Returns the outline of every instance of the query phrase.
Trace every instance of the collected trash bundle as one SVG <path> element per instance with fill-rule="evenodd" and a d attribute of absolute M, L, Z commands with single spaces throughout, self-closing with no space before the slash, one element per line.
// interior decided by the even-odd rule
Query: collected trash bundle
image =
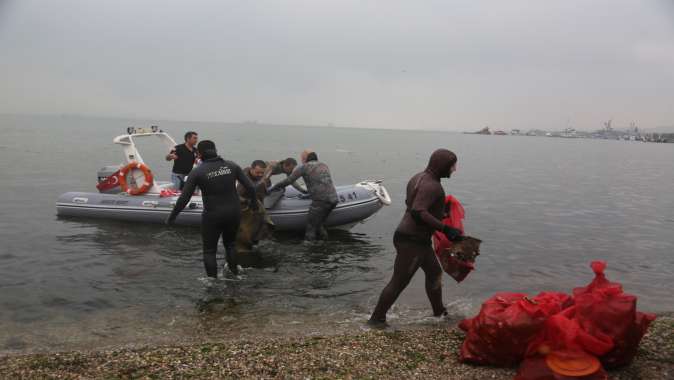
<path fill-rule="evenodd" d="M 478 364 L 511 367 L 521 362 L 531 341 L 539 334 L 548 318 L 572 304 L 571 297 L 562 293 L 544 292 L 532 298 L 523 293 L 498 293 L 484 303 L 479 314 L 475 317 L 461 322 L 460 328 L 468 333 L 461 349 L 461 361 Z"/>
<path fill-rule="evenodd" d="M 622 284 L 612 283 L 605 277 L 604 273 L 606 262 L 592 262 L 592 268 L 595 273 L 595 278 L 588 286 L 574 289 L 575 307 L 569 312 L 573 312 L 572 318 L 577 320 L 582 330 L 599 337 L 603 333 L 605 338 L 612 340 L 613 348 L 605 354 L 600 355 L 601 362 L 606 368 L 611 369 L 629 365 L 636 355 L 639 343 L 650 325 L 655 319 L 655 315 L 637 311 L 637 297 L 623 292 Z"/>
<path fill-rule="evenodd" d="M 445 234 L 439 231 L 434 233 L 433 238 L 433 243 L 436 256 L 443 270 L 458 282 L 463 281 L 474 268 L 474 263 L 476 258 L 479 254 L 479 248 L 482 240 L 463 235 L 464 233 L 463 221 L 465 217 L 465 212 L 463 207 L 457 199 L 450 195 L 445 198 L 446 217 L 442 220 L 444 224 L 461 231 L 462 237 L 456 241 L 450 241 Z"/>
<path fill-rule="evenodd" d="M 515 380 L 533 380 L 556 379 L 555 375 L 561 375 L 565 378 L 579 378 L 597 380 L 608 379 L 597 356 L 606 354 L 613 346 L 612 341 L 599 331 L 594 336 L 581 328 L 579 322 L 571 317 L 573 306 L 549 318 L 540 332 L 530 344 Z"/>
<path fill-rule="evenodd" d="M 461 360 L 470 363 L 500 366 L 513 366 L 522 363 L 515 380 L 581 379 L 590 380 L 608 379 L 604 368 L 612 369 L 630 364 L 636 355 L 639 343 L 656 315 L 639 312 L 636 307 L 637 297 L 623 292 L 621 284 L 611 282 L 604 276 L 605 262 L 595 261 L 591 265 L 596 277 L 588 286 L 573 289 L 573 296 L 560 293 L 542 293 L 532 299 L 521 293 L 499 293 L 485 302 L 478 316 L 463 321 L 459 327 L 468 333 L 461 349 Z"/>

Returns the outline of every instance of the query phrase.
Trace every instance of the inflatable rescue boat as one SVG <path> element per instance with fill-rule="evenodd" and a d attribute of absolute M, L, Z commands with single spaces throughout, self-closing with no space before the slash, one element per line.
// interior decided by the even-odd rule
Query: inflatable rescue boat
<path fill-rule="evenodd" d="M 163 223 L 177 201 L 179 194 L 170 182 L 157 181 L 149 167 L 144 162 L 138 150 L 134 140 L 141 138 L 158 138 L 170 151 L 176 144 L 174 139 L 155 125 L 150 129 L 128 128 L 126 134 L 117 137 L 112 141 L 123 149 L 125 162 L 120 165 L 103 167 L 98 173 L 98 192 L 66 192 L 57 199 L 57 216 L 68 217 L 96 218 L 145 223 Z M 391 203 L 390 195 L 380 181 L 366 180 L 355 184 L 337 187 L 339 202 L 326 221 L 326 227 L 348 229 L 377 213 L 382 207 Z M 300 231 L 305 229 L 308 211 L 311 200 L 290 186 L 283 193 L 265 198 L 265 207 L 277 231 Z M 187 225 L 200 225 L 203 206 L 201 196 L 194 194 L 187 208 L 177 217 L 176 224 Z"/>

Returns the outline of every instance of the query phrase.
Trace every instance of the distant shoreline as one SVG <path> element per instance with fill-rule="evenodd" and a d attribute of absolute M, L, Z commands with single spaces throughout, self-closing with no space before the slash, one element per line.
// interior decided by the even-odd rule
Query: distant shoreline
<path fill-rule="evenodd" d="M 65 114 L 48 113 L 40 114 L 16 113 L 0 113 L 0 117 L 54 117 L 88 119 L 119 120 L 121 122 L 133 121 L 137 122 L 158 123 L 210 124 L 217 124 L 233 126 L 255 126 L 309 128 L 320 128 L 379 131 L 401 131 L 447 133 L 456 134 L 480 134 L 475 132 L 469 132 L 459 129 L 455 130 L 421 128 L 387 128 L 347 125 L 336 124 L 327 122 L 323 124 L 308 124 L 300 123 L 296 124 L 280 123 L 253 120 L 237 121 L 197 120 L 184 120 L 165 118 L 162 117 L 156 118 L 145 116 L 113 116 L 105 115 Z M 674 126 L 656 126 L 658 127 L 648 128 L 643 130 L 644 133 L 653 134 L 669 134 L 674 133 Z M 590 133 L 589 130 L 580 132 Z"/>

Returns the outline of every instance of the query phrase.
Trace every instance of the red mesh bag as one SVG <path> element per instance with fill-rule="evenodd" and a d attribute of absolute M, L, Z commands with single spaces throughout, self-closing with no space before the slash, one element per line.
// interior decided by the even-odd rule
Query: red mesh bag
<path fill-rule="evenodd" d="M 639 343 L 646 332 L 650 324 L 656 317 L 652 314 L 637 312 L 637 297 L 623 292 L 622 286 L 617 283 L 612 283 L 605 277 L 604 273 L 606 262 L 596 261 L 590 265 L 595 273 L 595 278 L 588 286 L 574 289 L 575 311 L 574 316 L 582 330 L 597 338 L 609 337 L 613 343 L 613 349 L 600 355 L 600 359 L 606 368 L 616 368 L 630 364 L 636 355 Z"/>
<path fill-rule="evenodd" d="M 436 231 L 433 235 L 433 242 L 437 258 L 444 271 L 458 282 L 463 281 L 474 268 L 474 261 L 469 260 L 467 261 L 461 260 L 448 252 L 453 244 L 442 232 Z M 443 220 L 443 224 L 459 230 L 464 234 L 463 221 L 465 217 L 465 210 L 459 201 L 449 194 L 445 199 L 445 203 L 449 208 L 449 215 Z"/>
<path fill-rule="evenodd" d="M 452 243 L 443 235 L 437 238 L 442 243 L 435 244 L 436 250 L 436 256 L 444 272 L 454 279 L 458 283 L 462 282 L 475 268 L 474 261 L 460 259 L 451 254 L 447 251 Z M 434 234 L 434 240 L 436 239 Z"/>
<path fill-rule="evenodd" d="M 483 304 L 480 312 L 476 317 L 462 321 L 459 327 L 468 333 L 461 349 L 461 361 L 466 362 L 499 366 L 514 366 L 522 360 L 529 344 L 540 332 L 549 316 L 558 313 L 572 302 L 570 296 L 560 293 L 542 293 L 532 299 L 522 293 L 498 293 Z"/>
<path fill-rule="evenodd" d="M 611 350 L 614 346 L 612 338 L 605 334 L 600 333 L 596 335 L 589 333 L 581 327 L 578 320 L 575 317 L 576 305 L 565 310 L 560 313 L 551 316 L 545 323 L 544 327 L 536 337 L 531 341 L 526 353 L 527 357 L 538 356 L 544 356 L 552 352 L 562 351 L 571 352 L 586 352 L 598 356 L 605 354 Z"/>
<path fill-rule="evenodd" d="M 575 311 L 575 306 L 563 310 L 561 313 L 552 316 L 545 322 L 545 326 L 529 346 L 527 353 L 527 357 L 521 365 L 515 380 L 551 380 L 572 379 L 603 380 L 608 378 L 596 356 L 588 354 L 587 347 L 591 347 L 596 352 L 605 353 L 612 349 L 613 345 L 610 339 L 603 341 L 588 334 L 580 326 L 577 320 L 573 318 Z M 558 368 L 553 369 L 548 361 L 549 359 L 567 369 L 575 369 L 575 373 L 562 371 Z"/>
<path fill-rule="evenodd" d="M 591 283 L 584 287 L 575 288 L 573 291 L 573 295 L 576 296 L 583 294 L 591 293 L 595 290 L 605 289 L 614 289 L 611 291 L 622 293 L 623 289 L 621 284 L 617 283 L 610 282 L 606 277 L 604 273 L 607 263 L 604 261 L 593 261 L 590 265 L 594 273 L 595 273 L 595 277 Z"/>
<path fill-rule="evenodd" d="M 443 219 L 443 223 L 459 230 L 464 233 L 463 221 L 465 218 L 465 211 L 461 203 L 456 198 L 451 195 L 447 195 L 445 199 L 445 203 L 449 208 L 449 213 L 447 218 Z"/>

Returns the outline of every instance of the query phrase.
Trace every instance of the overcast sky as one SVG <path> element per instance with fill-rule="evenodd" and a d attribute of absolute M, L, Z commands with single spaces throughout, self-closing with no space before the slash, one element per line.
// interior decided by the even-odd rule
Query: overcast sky
<path fill-rule="evenodd" d="M 568 123 L 579 129 L 594 129 L 611 116 L 619 127 L 635 121 L 643 128 L 674 124 L 674 0 L 617 0 L 369 1 L 146 0 L 0 0 L 0 113 L 60 113 L 187 120 L 233 121 L 252 120 L 269 123 L 386 128 L 472 130 L 488 125 L 494 129 L 562 128 Z"/>

